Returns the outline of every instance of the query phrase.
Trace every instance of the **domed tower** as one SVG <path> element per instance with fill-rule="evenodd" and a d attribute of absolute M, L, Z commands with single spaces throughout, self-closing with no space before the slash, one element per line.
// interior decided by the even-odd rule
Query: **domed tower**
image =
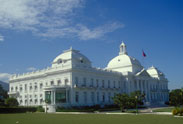
<path fill-rule="evenodd" d="M 119 55 L 114 58 L 108 63 L 107 68 L 108 69 L 124 73 L 125 72 L 130 72 L 134 74 L 136 74 L 136 73 L 141 71 L 143 68 L 143 67 L 138 60 L 132 57 L 128 56 L 127 50 L 126 46 L 124 42 L 122 42 L 120 46 L 120 50 Z"/>
<path fill-rule="evenodd" d="M 67 67 L 65 66 L 70 67 L 91 67 L 91 62 L 87 57 L 82 54 L 77 50 L 75 50 L 71 47 L 70 49 L 63 51 L 63 53 L 58 56 L 54 59 L 52 63 L 52 67 Z"/>

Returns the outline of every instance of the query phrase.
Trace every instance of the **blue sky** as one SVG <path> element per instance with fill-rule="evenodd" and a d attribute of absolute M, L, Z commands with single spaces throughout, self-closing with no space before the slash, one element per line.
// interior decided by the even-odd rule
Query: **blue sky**
<path fill-rule="evenodd" d="M 51 65 L 52 60 L 64 50 L 69 48 L 71 46 L 75 49 L 79 50 L 91 60 L 94 66 L 104 68 L 112 58 L 118 55 L 119 50 L 119 46 L 122 40 L 126 43 L 128 52 L 129 55 L 136 58 L 147 68 L 153 65 L 164 72 L 169 81 L 169 88 L 171 89 L 183 87 L 183 80 L 182 76 L 183 72 L 183 10 L 183 0 L 7 0 L 0 0 L 0 80 L 6 81 L 10 74 L 21 73 L 38 69 L 42 69 Z M 142 52 L 142 48 L 148 56 L 143 61 Z"/>

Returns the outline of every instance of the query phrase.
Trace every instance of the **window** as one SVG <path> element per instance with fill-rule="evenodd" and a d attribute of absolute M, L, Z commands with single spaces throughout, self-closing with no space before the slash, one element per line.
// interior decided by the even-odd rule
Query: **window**
<path fill-rule="evenodd" d="M 42 89 L 43 85 L 44 84 L 40 83 L 40 89 Z"/>
<path fill-rule="evenodd" d="M 43 99 L 40 99 L 40 104 L 44 103 L 43 102 Z"/>
<path fill-rule="evenodd" d="M 34 90 L 37 91 L 37 83 L 35 83 L 34 86 Z"/>
<path fill-rule="evenodd" d="M 50 83 L 52 87 L 54 85 L 54 81 L 52 81 Z"/>
<path fill-rule="evenodd" d="M 64 90 L 60 91 L 56 91 L 56 103 L 65 103 L 66 101 L 66 91 Z"/>
<path fill-rule="evenodd" d="M 94 102 L 94 92 L 91 92 L 91 100 L 93 104 Z"/>
<path fill-rule="evenodd" d="M 83 86 L 86 86 L 86 78 L 83 78 Z"/>
<path fill-rule="evenodd" d="M 27 84 L 25 84 L 24 87 L 25 91 L 27 91 Z"/>
<path fill-rule="evenodd" d="M 87 103 L 87 92 L 84 92 L 84 103 Z"/>
<path fill-rule="evenodd" d="M 58 59 L 57 62 L 58 64 L 62 63 L 62 59 Z"/>
<path fill-rule="evenodd" d="M 103 93 L 102 96 L 102 102 L 105 102 L 105 93 Z"/>
<path fill-rule="evenodd" d="M 77 88 L 78 85 L 78 77 L 75 77 L 75 84 Z"/>
<path fill-rule="evenodd" d="M 116 82 L 114 80 L 113 85 L 113 87 L 116 88 Z"/>
<path fill-rule="evenodd" d="M 65 85 L 68 85 L 68 81 L 69 83 L 68 79 L 65 79 L 64 83 L 65 81 Z"/>
<path fill-rule="evenodd" d="M 40 94 L 40 97 L 42 97 L 42 94 Z"/>
<path fill-rule="evenodd" d="M 51 103 L 51 91 L 46 91 L 45 94 L 45 101 L 47 101 L 47 103 Z"/>
<path fill-rule="evenodd" d="M 97 92 L 97 102 L 99 102 L 99 92 Z"/>
<path fill-rule="evenodd" d="M 110 88 L 110 80 L 108 80 L 108 88 Z"/>
<path fill-rule="evenodd" d="M 20 87 L 20 91 L 21 93 L 23 89 L 21 85 Z"/>
<path fill-rule="evenodd" d="M 108 96 L 108 101 L 111 102 L 111 93 L 109 91 Z"/>
<path fill-rule="evenodd" d="M 57 80 L 57 85 L 61 85 L 61 80 Z"/>
<path fill-rule="evenodd" d="M 12 86 L 11 89 L 12 92 L 14 90 Z"/>
<path fill-rule="evenodd" d="M 17 85 L 15 89 L 17 92 L 18 88 Z"/>
<path fill-rule="evenodd" d="M 105 86 L 105 82 L 106 81 L 102 80 L 102 88 L 106 87 Z"/>
<path fill-rule="evenodd" d="M 32 85 L 31 84 L 29 88 L 31 92 L 32 89 Z"/>
<path fill-rule="evenodd" d="M 75 100 L 77 104 L 79 101 L 79 92 L 75 92 Z"/>
<path fill-rule="evenodd" d="M 35 104 L 37 104 L 37 99 L 34 100 Z"/>
<path fill-rule="evenodd" d="M 89 86 L 93 87 L 93 83 L 94 81 L 95 80 L 91 79 L 91 85 Z"/>
<path fill-rule="evenodd" d="M 97 78 L 96 82 L 96 86 L 99 87 L 99 80 Z"/>
<path fill-rule="evenodd" d="M 118 88 L 120 88 L 120 81 L 118 81 Z"/>

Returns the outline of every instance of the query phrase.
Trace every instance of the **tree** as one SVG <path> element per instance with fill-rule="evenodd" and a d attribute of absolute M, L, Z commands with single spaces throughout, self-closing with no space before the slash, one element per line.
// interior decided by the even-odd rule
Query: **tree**
<path fill-rule="evenodd" d="M 130 98 L 128 94 L 116 94 L 113 98 L 114 104 L 115 104 L 119 106 L 122 112 L 124 112 L 126 108 L 128 108 L 130 105 Z"/>
<path fill-rule="evenodd" d="M 143 105 L 143 102 L 145 98 L 145 94 L 142 94 L 141 91 L 135 91 L 131 93 L 130 96 L 131 98 L 132 96 L 132 98 L 135 103 L 136 104 L 141 105 Z M 136 106 L 137 105 L 135 105 L 135 106 Z"/>
<path fill-rule="evenodd" d="M 8 95 L 6 89 L 5 91 L 1 85 L 0 83 L 0 106 L 4 106 L 5 104 L 4 103 L 6 98 L 8 98 Z"/>
<path fill-rule="evenodd" d="M 172 90 L 169 94 L 169 101 L 170 105 L 176 106 L 180 106 L 183 105 L 183 89 L 174 89 L 176 90 Z"/>
<path fill-rule="evenodd" d="M 125 109 L 138 107 L 138 105 L 143 105 L 143 101 L 145 98 L 145 94 L 143 94 L 139 91 L 134 91 L 136 92 L 132 92 L 130 95 L 126 94 L 116 94 L 113 98 L 114 104 L 118 105 L 120 108 L 123 113 L 125 110 Z"/>
<path fill-rule="evenodd" d="M 15 98 L 8 98 L 5 100 L 5 104 L 8 106 L 12 106 L 10 107 L 14 106 L 18 106 L 19 105 L 17 99 Z"/>

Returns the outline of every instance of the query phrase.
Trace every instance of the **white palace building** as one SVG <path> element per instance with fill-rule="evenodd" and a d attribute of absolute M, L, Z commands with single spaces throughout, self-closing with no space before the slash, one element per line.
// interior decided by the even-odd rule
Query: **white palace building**
<path fill-rule="evenodd" d="M 47 106 L 49 112 L 55 112 L 55 108 L 59 106 L 69 107 L 74 106 L 83 106 L 102 105 L 100 106 L 113 104 L 112 97 L 117 93 L 126 93 L 128 94 L 134 91 L 140 90 L 143 93 L 145 93 L 145 99 L 144 101 L 145 105 L 162 104 L 169 100 L 168 93 L 168 81 L 165 77 L 163 73 L 153 66 L 147 69 L 144 68 L 137 59 L 129 56 L 126 50 L 126 46 L 123 42 L 120 46 L 120 50 L 119 55 L 112 59 L 104 69 L 92 67 L 91 61 L 85 56 L 78 51 L 71 48 L 65 51 L 54 59 L 52 63 L 52 66 L 45 69 L 27 73 L 20 75 L 13 75 L 9 80 L 10 83 L 9 88 L 9 96 L 17 98 L 18 101 L 21 106 L 40 106 L 38 105 L 46 106 L 45 99 L 48 103 Z"/>

